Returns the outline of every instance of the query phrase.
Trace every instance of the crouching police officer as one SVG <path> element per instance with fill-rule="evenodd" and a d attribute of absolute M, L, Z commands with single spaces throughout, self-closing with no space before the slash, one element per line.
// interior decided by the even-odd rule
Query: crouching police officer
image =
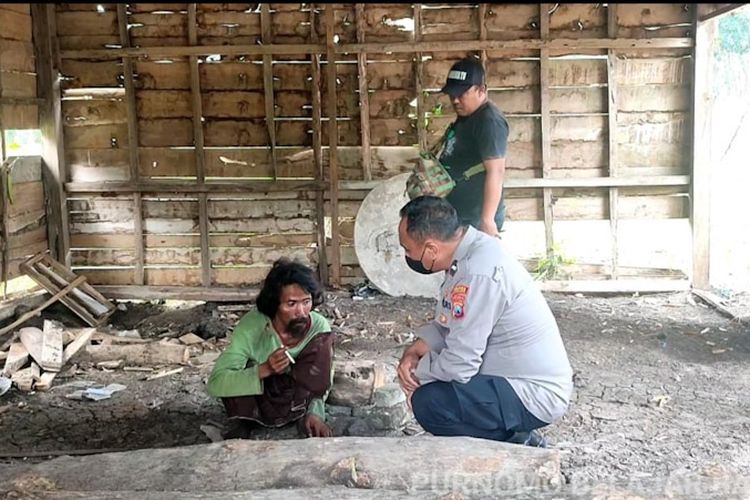
<path fill-rule="evenodd" d="M 525 268 L 505 250 L 500 240 L 469 226 L 462 226 L 453 207 L 444 199 L 432 196 L 421 196 L 410 201 L 400 210 L 399 239 L 410 268 L 422 274 L 446 271 L 433 321 L 419 328 L 416 341 L 404 351 L 398 370 L 400 383 L 410 402 L 416 419 L 425 430 L 435 435 L 452 436 L 460 435 L 546 447 L 544 437 L 535 430 L 558 420 L 567 410 L 573 388 L 571 367 L 554 317 L 544 297 Z"/>

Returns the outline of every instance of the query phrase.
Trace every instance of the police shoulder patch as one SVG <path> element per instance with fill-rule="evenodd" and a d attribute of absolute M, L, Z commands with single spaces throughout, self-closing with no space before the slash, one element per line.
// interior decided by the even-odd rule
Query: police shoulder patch
<path fill-rule="evenodd" d="M 469 286 L 461 284 L 458 284 L 453 287 L 451 294 L 451 302 L 452 306 L 451 310 L 452 318 L 459 319 L 465 316 L 465 309 L 466 299 L 469 292 Z"/>

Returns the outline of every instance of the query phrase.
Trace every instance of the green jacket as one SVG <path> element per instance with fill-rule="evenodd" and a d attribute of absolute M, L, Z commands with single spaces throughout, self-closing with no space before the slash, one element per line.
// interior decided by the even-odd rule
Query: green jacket
<path fill-rule="evenodd" d="M 234 330 L 230 344 L 217 360 L 207 383 L 207 391 L 212 396 L 220 398 L 263 394 L 263 382 L 259 376 L 259 366 L 276 350 L 283 346 L 272 325 L 270 318 L 255 309 L 244 315 Z M 289 354 L 296 357 L 314 337 L 331 331 L 327 318 L 312 310 L 311 315 L 312 322 L 310 331 L 298 345 L 288 349 Z M 325 401 L 330 390 L 321 398 L 313 399 L 308 408 L 307 414 L 312 413 L 325 422 Z M 333 367 L 331 367 L 331 386 L 333 382 Z"/>

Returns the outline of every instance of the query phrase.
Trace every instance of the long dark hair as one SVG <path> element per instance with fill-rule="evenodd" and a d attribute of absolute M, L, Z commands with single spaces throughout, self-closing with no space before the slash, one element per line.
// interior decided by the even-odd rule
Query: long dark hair
<path fill-rule="evenodd" d="M 298 285 L 312 296 L 313 309 L 324 302 L 323 290 L 313 270 L 297 260 L 293 261 L 283 257 L 275 261 L 265 280 L 263 286 L 256 300 L 256 304 L 259 311 L 270 318 L 275 318 L 280 302 L 281 292 L 284 287 L 293 284 Z"/>

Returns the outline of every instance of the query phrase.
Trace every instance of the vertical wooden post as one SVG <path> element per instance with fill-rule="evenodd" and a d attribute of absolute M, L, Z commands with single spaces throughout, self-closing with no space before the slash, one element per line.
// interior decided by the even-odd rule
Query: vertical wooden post
<path fill-rule="evenodd" d="M 482 42 L 487 39 L 487 32 L 485 20 L 487 15 L 487 11 L 488 7 L 486 3 L 480 3 L 478 7 L 479 38 Z M 481 63 L 487 72 L 487 53 L 484 49 L 480 51 Z"/>
<path fill-rule="evenodd" d="M 608 176 L 613 177 L 618 176 L 617 135 L 617 59 L 616 52 L 612 49 L 608 49 L 607 65 L 608 85 Z M 610 275 L 612 279 L 616 279 L 619 273 L 618 268 L 619 260 L 618 225 L 618 211 L 619 189 L 612 186 L 609 190 L 609 212 L 611 232 L 612 254 Z M 618 27 L 617 4 L 609 3 L 607 7 L 608 15 L 607 25 L 609 38 L 617 38 Z"/>
<path fill-rule="evenodd" d="M 205 184 L 205 158 L 204 139 L 202 119 L 202 103 L 200 85 L 199 63 L 197 56 L 189 56 L 191 96 L 192 100 L 193 128 L 197 182 L 200 187 Z M 207 197 L 207 193 L 201 192 L 199 196 L 199 221 L 201 268 L 201 282 L 204 287 L 211 287 L 211 273 Z M 188 36 L 190 45 L 197 45 L 197 4 L 191 2 L 188 6 Z"/>
<path fill-rule="evenodd" d="M 693 5 L 694 39 L 693 59 L 694 63 L 693 71 L 692 132 L 692 169 L 690 195 L 690 217 L 692 233 L 692 287 L 706 290 L 710 285 L 710 250 L 711 168 L 711 77 L 712 71 L 711 62 L 717 21 L 713 19 L 703 22 L 698 22 L 697 5 Z"/>
<path fill-rule="evenodd" d="M 273 83 L 272 54 L 263 54 L 263 61 L 265 116 L 267 126 L 274 180 L 277 180 L 278 174 L 276 145 Z M 272 44 L 272 39 L 270 5 L 267 3 L 261 3 L 261 20 L 262 44 Z"/>
<path fill-rule="evenodd" d="M 42 135 L 42 171 L 46 197 L 50 201 L 47 205 L 47 225 L 48 243 L 52 256 L 70 267 L 70 243 L 67 200 L 64 184 L 67 180 L 67 172 L 64 151 L 64 139 L 61 112 L 61 95 L 58 60 L 57 54 L 55 4 L 35 4 L 31 4 L 34 44 L 36 52 L 37 88 L 39 98 L 44 99 L 40 109 L 40 127 Z"/>
<path fill-rule="evenodd" d="M 427 133 L 425 119 L 425 100 L 423 88 L 423 52 L 415 52 L 415 88 L 417 104 L 416 108 L 417 120 L 417 128 L 418 146 L 420 151 L 427 151 Z M 422 4 L 414 4 L 413 10 L 414 24 L 414 41 L 419 43 L 422 39 Z"/>
<path fill-rule="evenodd" d="M 551 134 L 549 68 L 549 49 L 543 47 L 540 51 L 540 90 L 542 157 L 542 178 L 551 177 Z M 554 252 L 553 217 L 552 195 L 551 188 L 543 188 L 543 209 L 545 233 L 545 243 L 547 256 L 551 256 Z M 543 40 L 549 39 L 549 4 L 540 4 L 540 35 Z"/>
<path fill-rule="evenodd" d="M 364 180 L 369 182 L 372 178 L 371 163 L 370 116 L 369 107 L 369 87 L 367 81 L 367 53 L 357 53 L 358 64 L 359 101 L 360 107 L 361 143 L 361 156 Z M 365 43 L 365 29 L 366 25 L 365 10 L 365 4 L 358 3 L 355 5 L 356 19 L 356 31 L 357 43 Z"/>
<path fill-rule="evenodd" d="M 335 32 L 334 4 L 326 4 L 325 18 L 326 22 L 326 39 L 328 110 L 329 167 L 330 188 L 331 226 L 332 233 L 331 254 L 331 285 L 340 286 L 340 245 L 338 211 L 338 166 L 337 162 L 338 132 L 337 128 L 336 59 L 334 36 Z"/>
<path fill-rule="evenodd" d="M 328 261 L 326 251 L 325 212 L 324 190 L 322 186 L 324 178 L 324 166 L 322 152 L 322 118 L 320 86 L 321 86 L 320 63 L 320 54 L 314 52 L 311 56 L 311 72 L 312 80 L 311 84 L 312 104 L 312 128 L 313 158 L 317 180 L 321 182 L 321 187 L 316 192 L 316 218 L 319 276 L 321 283 L 328 284 Z M 315 4 L 310 4 L 311 42 L 317 44 L 319 39 L 316 27 L 316 9 Z"/>
<path fill-rule="evenodd" d="M 130 180 L 134 187 L 134 225 L 135 266 L 134 284 L 139 285 L 144 285 L 144 249 L 143 226 L 141 195 L 139 184 L 139 165 L 138 148 L 139 144 L 136 99 L 133 81 L 133 64 L 130 56 L 123 56 L 123 73 L 127 107 L 129 150 Z M 126 4 L 117 4 L 117 13 L 120 41 L 123 48 L 131 47 L 127 24 L 127 15 Z"/>

